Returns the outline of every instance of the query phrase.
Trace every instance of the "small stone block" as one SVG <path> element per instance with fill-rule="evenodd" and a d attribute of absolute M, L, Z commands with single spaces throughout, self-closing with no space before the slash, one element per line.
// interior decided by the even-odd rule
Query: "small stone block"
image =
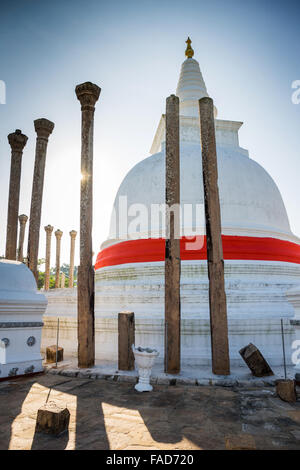
<path fill-rule="evenodd" d="M 166 377 L 158 377 L 157 380 L 157 384 L 160 385 L 170 385 L 170 378 Z"/>
<path fill-rule="evenodd" d="M 196 380 L 196 384 L 199 386 L 209 386 L 210 384 L 210 380 L 208 379 L 200 379 L 200 378 Z"/>
<path fill-rule="evenodd" d="M 231 436 L 225 438 L 225 442 L 226 450 L 256 450 L 256 447 L 254 439 L 252 435 L 248 434 L 241 434 L 243 435 Z"/>
<path fill-rule="evenodd" d="M 78 373 L 78 377 L 81 378 L 89 378 L 92 373 L 93 373 L 92 369 L 81 369 Z"/>
<path fill-rule="evenodd" d="M 196 379 L 186 378 L 179 378 L 177 379 L 176 380 L 176 384 L 179 385 L 196 385 Z"/>
<path fill-rule="evenodd" d="M 274 375 L 272 370 L 263 356 L 256 346 L 251 343 L 249 343 L 246 347 L 242 348 L 239 352 L 241 356 L 246 363 L 249 368 L 254 376 L 259 377 Z"/>
<path fill-rule="evenodd" d="M 41 432 L 49 434 L 52 434 L 57 436 L 67 430 L 69 424 L 70 414 L 68 409 L 57 406 L 54 402 L 48 402 L 38 410 L 36 425 L 36 432 Z"/>
<path fill-rule="evenodd" d="M 233 387 L 237 385 L 237 381 L 232 380 L 228 380 L 224 379 L 226 380 L 217 380 L 215 385 L 217 386 L 226 387 Z"/>
<path fill-rule="evenodd" d="M 290 379 L 286 379 L 288 380 L 278 380 L 276 383 L 276 390 L 277 394 L 283 401 L 290 402 L 296 402 L 297 398 L 295 386 L 295 381 Z"/>
<path fill-rule="evenodd" d="M 56 361 L 56 345 L 53 345 L 46 348 L 46 359 L 47 363 L 55 363 Z M 57 362 L 59 362 L 63 361 L 63 356 L 64 350 L 62 347 L 58 347 Z"/>
<path fill-rule="evenodd" d="M 47 373 L 50 373 L 52 375 L 59 375 L 61 371 L 62 370 L 60 370 L 56 368 L 49 368 L 51 369 L 47 370 Z"/>
<path fill-rule="evenodd" d="M 62 375 L 69 377 L 77 377 L 77 376 L 79 372 L 78 370 L 74 369 L 66 369 L 68 370 L 64 370 Z"/>
<path fill-rule="evenodd" d="M 132 383 L 136 384 L 138 380 L 139 379 L 135 376 L 126 376 L 120 375 L 119 374 L 118 379 L 119 382 Z"/>

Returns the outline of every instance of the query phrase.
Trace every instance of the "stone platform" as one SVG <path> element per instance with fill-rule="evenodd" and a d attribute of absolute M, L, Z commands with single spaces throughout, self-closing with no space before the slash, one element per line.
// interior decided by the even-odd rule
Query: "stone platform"
<path fill-rule="evenodd" d="M 201 367 L 185 366 L 179 375 L 164 374 L 161 364 L 155 364 L 152 371 L 151 380 L 151 385 L 180 385 L 209 386 L 214 385 L 228 387 L 236 387 L 253 386 L 258 387 L 275 386 L 275 381 L 284 378 L 284 374 L 283 367 L 273 367 L 274 376 L 260 377 L 254 377 L 246 366 L 232 368 L 230 376 L 217 376 L 213 374 L 210 367 Z M 59 363 L 57 369 L 54 364 L 44 364 L 45 371 L 50 374 L 68 377 L 74 377 L 89 379 L 104 379 L 109 381 L 135 383 L 137 382 L 138 374 L 137 370 L 129 371 L 122 371 L 118 370 L 118 366 L 116 362 L 101 361 L 97 361 L 95 367 L 86 369 L 78 369 L 77 362 L 73 357 Z M 295 367 L 287 367 L 287 374 L 289 378 L 294 378 L 295 374 Z"/>

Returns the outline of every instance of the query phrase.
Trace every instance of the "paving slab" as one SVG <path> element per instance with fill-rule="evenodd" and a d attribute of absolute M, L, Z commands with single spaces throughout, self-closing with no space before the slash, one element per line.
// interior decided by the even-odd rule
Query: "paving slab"
<path fill-rule="evenodd" d="M 292 403 L 285 403 L 275 396 L 275 387 L 252 387 L 201 385 L 187 385 L 179 381 L 173 386 L 155 383 L 153 393 L 139 393 L 134 390 L 134 382 L 127 382 L 126 374 L 121 381 L 120 376 L 115 374 L 109 376 L 113 380 L 70 377 L 59 375 L 46 374 L 36 378 L 12 380 L 0 385 L 0 414 L 1 418 L 0 449 L 45 449 L 52 450 L 69 449 L 101 449 L 122 450 L 147 449 L 156 450 L 225 449 L 230 447 L 239 446 L 243 448 L 251 446 L 257 449 L 300 449 L 299 438 L 300 402 Z M 70 412 L 70 421 L 68 431 L 59 437 L 48 436 L 35 432 L 37 411 L 48 400 L 56 402 L 58 406 L 67 407 Z M 131 381 L 136 377 L 132 373 Z"/>

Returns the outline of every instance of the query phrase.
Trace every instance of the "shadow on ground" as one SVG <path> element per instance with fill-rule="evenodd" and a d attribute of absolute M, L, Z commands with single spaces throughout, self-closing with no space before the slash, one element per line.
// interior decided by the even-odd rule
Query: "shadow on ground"
<path fill-rule="evenodd" d="M 34 378 L 17 380 L 0 384 L 0 416 L 1 420 L 0 437 L 0 449 L 31 449 L 35 450 L 86 449 L 225 449 L 225 438 L 232 435 L 237 436 L 247 433 L 253 435 L 257 448 L 271 449 L 280 448 L 299 449 L 299 430 L 300 412 L 299 403 L 291 405 L 274 398 L 270 389 L 260 398 L 259 391 L 236 390 L 219 387 L 175 386 L 156 386 L 152 393 L 139 393 L 134 390 L 133 384 L 102 380 L 89 380 L 48 374 Z M 48 399 L 68 407 L 71 414 L 69 431 L 57 437 L 35 432 L 35 422 L 38 408 Z"/>

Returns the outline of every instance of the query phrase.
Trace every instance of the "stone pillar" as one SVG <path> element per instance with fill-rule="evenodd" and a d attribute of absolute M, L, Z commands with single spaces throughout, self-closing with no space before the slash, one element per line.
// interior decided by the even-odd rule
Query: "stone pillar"
<path fill-rule="evenodd" d="M 212 370 L 214 374 L 221 375 L 226 375 L 230 374 L 230 365 L 228 339 L 228 332 L 226 299 L 224 279 L 224 264 L 221 231 L 221 221 L 218 182 L 217 159 L 215 135 L 214 108 L 212 99 L 208 97 L 204 97 L 199 102 L 200 122 L 202 149 L 202 161 L 206 226 L 207 248 L 207 259 L 209 283 L 209 299 L 210 317 L 212 360 Z"/>
<path fill-rule="evenodd" d="M 19 226 L 20 224 L 19 233 L 18 252 L 18 258 L 17 256 L 18 261 L 23 262 L 24 258 L 23 254 L 23 250 L 25 231 L 26 223 L 28 219 L 28 216 L 24 214 L 20 215 L 19 216 Z"/>
<path fill-rule="evenodd" d="M 179 97 L 172 95 L 166 99 L 166 206 L 166 230 L 165 253 L 165 373 L 176 374 L 180 372 L 180 327 L 181 315 L 180 292 L 180 271 L 181 267 L 180 256 L 180 214 L 179 210 L 180 200 L 180 167 L 179 144 Z M 173 206 L 173 210 L 169 209 Z"/>
<path fill-rule="evenodd" d="M 61 274 L 60 284 L 60 288 L 65 288 L 65 274 L 63 271 Z"/>
<path fill-rule="evenodd" d="M 75 245 L 75 241 L 77 233 L 75 230 L 71 230 L 70 233 L 71 240 L 70 241 L 70 261 L 69 280 L 69 287 L 73 287 L 74 283 L 74 265 Z"/>
<path fill-rule="evenodd" d="M 41 215 L 42 200 L 43 194 L 44 177 L 46 154 L 49 135 L 52 133 L 55 124 L 45 118 L 41 118 L 34 121 L 35 130 L 37 134 L 34 172 L 32 189 L 31 204 L 28 241 L 28 246 L 27 263 L 37 281 L 38 275 L 37 266 L 38 260 L 39 242 Z"/>
<path fill-rule="evenodd" d="M 16 259 L 18 224 L 19 198 L 20 190 L 21 166 L 23 150 L 29 137 L 22 134 L 18 128 L 15 132 L 8 135 L 8 140 L 11 147 L 11 158 L 10 179 L 8 205 L 7 223 L 6 246 L 6 251 L 5 258 L 11 260 L 16 260 Z"/>
<path fill-rule="evenodd" d="M 78 271 L 77 289 L 78 293 L 78 366 L 84 368 L 94 366 L 95 356 L 94 325 L 94 270 L 92 262 L 92 220 L 93 198 L 93 133 L 95 104 L 100 95 L 101 89 L 96 85 L 90 82 L 86 82 L 76 86 L 75 90 L 77 97 L 81 104 L 82 118 L 81 143 L 81 171 L 82 177 L 81 181 L 80 208 L 80 265 Z"/>
<path fill-rule="evenodd" d="M 60 286 L 59 277 L 60 279 L 60 256 L 61 244 L 61 240 L 63 233 L 63 232 L 58 229 L 58 230 L 55 231 L 56 243 L 56 263 L 55 282 L 55 288 L 59 288 Z"/>
<path fill-rule="evenodd" d="M 46 232 L 46 247 L 45 268 L 45 281 L 44 288 L 45 290 L 49 290 L 50 273 L 50 269 L 51 249 L 51 239 L 54 226 L 48 225 L 44 227 L 44 228 Z"/>

